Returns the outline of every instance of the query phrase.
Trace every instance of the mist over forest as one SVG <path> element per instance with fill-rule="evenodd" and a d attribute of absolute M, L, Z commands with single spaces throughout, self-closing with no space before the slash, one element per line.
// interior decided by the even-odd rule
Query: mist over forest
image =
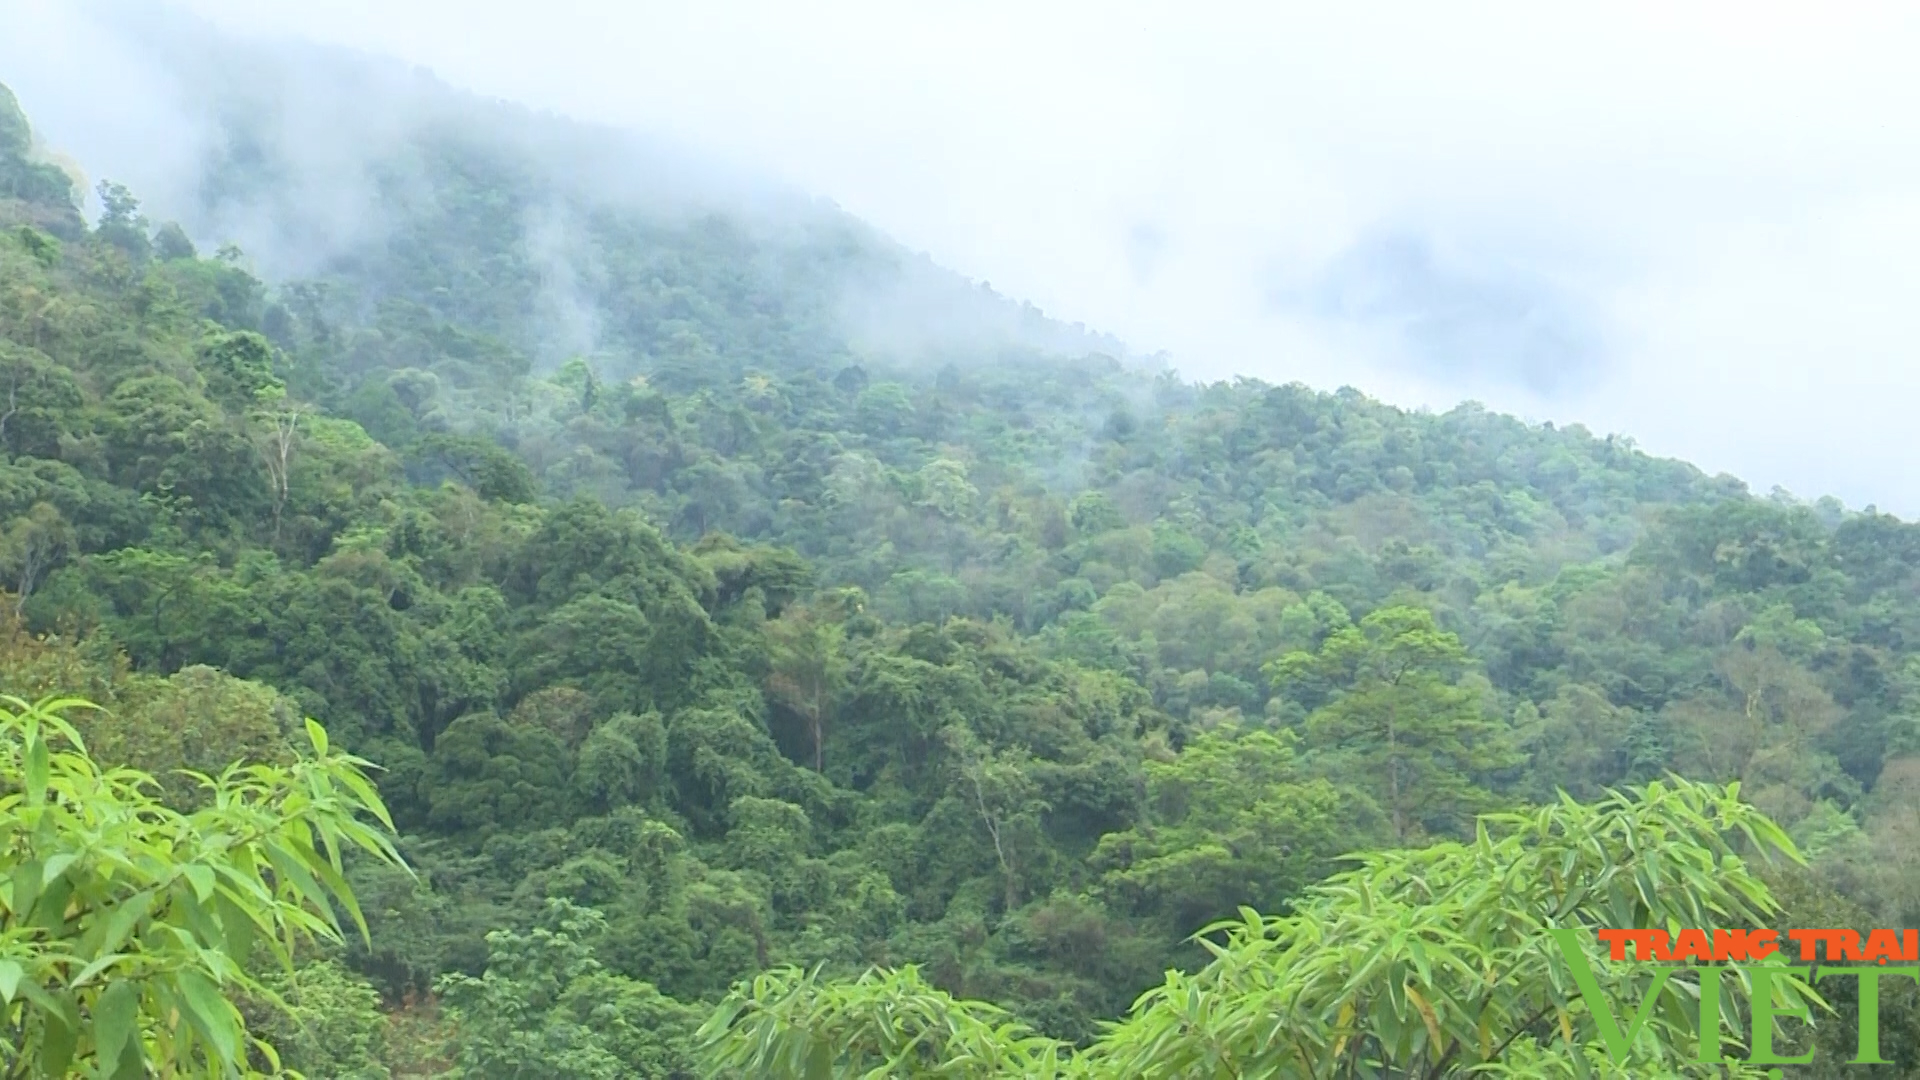
<path fill-rule="evenodd" d="M 1547 926 L 1904 926 L 1920 917 L 1920 525 L 1836 500 L 1771 495 L 1577 424 L 1530 423 L 1471 402 L 1433 412 L 1294 382 L 1189 379 L 1175 363 L 973 281 L 799 186 L 676 142 L 477 97 L 398 61 L 290 39 L 234 36 L 171 10 L 126 3 L 34 18 L 86 38 L 106 81 L 89 91 L 0 51 L 0 713 L 0 945 L 5 1067 L 21 1075 L 277 1074 L 335 1077 L 1514 1075 L 1697 1076 L 1698 972 L 1676 976 L 1626 1065 L 1603 1059 L 1595 1018 L 1548 965 Z M 1510 266 L 1462 270 L 1419 236 L 1385 229 L 1310 282 L 1271 281 L 1266 303 L 1418 336 L 1430 371 L 1527 383 L 1548 395 L 1604 377 L 1612 325 L 1572 292 Z M 1920 984 L 1878 997 L 1888 1074 L 1920 1075 Z M 1851 1054 L 1863 995 L 1838 991 L 1833 1018 L 1781 1037 L 1835 1071 Z M 1631 1016 L 1648 972 L 1602 967 L 1600 992 Z M 1746 1024 L 1753 1004 L 1732 989 L 1720 1024 Z M 1140 230 L 1134 252 L 1148 274 L 1160 241 Z"/>
<path fill-rule="evenodd" d="M 815 292 L 820 316 L 841 320 L 845 339 L 902 356 L 1020 344 L 1055 352 L 1124 351 L 1116 340 L 1047 320 L 1033 308 L 992 294 L 895 245 L 822 199 L 658 138 L 587 124 L 455 91 L 427 71 L 341 49 L 288 40 L 234 39 L 185 14 L 145 4 L 92 4 L 119 64 L 120 96 L 135 100 L 143 145 L 93 145 L 96 102 L 65 109 L 56 93 L 49 110 L 70 129 L 89 160 L 141 194 L 149 210 L 179 224 L 201 247 L 239 246 L 253 269 L 272 280 L 347 277 L 375 296 L 402 295 L 413 283 L 394 261 L 396 236 L 451 207 L 460 163 L 435 156 L 441 149 L 507 169 L 514 181 L 498 232 L 480 240 L 522 262 L 534 311 L 516 311 L 510 332 L 541 364 L 603 351 L 630 364 L 637 344 L 623 335 L 599 252 L 609 214 L 661 229 L 721 218 L 767 250 L 751 271 L 772 277 L 797 271 L 812 280 L 774 289 Z"/>

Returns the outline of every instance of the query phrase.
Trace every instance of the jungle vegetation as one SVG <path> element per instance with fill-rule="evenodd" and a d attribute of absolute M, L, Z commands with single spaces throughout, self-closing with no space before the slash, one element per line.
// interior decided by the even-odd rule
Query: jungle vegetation
<path fill-rule="evenodd" d="M 932 273 L 853 220 L 819 207 L 784 220 L 595 199 L 465 126 L 424 122 L 405 147 L 386 230 L 305 276 L 266 280 L 237 248 L 209 253 L 110 181 L 88 223 L 73 176 L 43 156 L 11 95 L 0 90 L 0 762 L 0 979 L 11 1076 L 81 1067 L 103 1076 L 293 1069 L 311 1076 L 1054 1075 L 1574 1075 L 1563 1031 L 1594 1020 L 1557 997 L 1539 933 L 1551 919 L 1899 927 L 1920 916 L 1920 526 L 1836 503 L 1767 496 L 1576 426 L 1529 425 L 1470 404 L 1436 415 L 1293 385 L 1185 382 L 956 281 L 995 329 L 905 344 L 851 318 L 846 298 Z M 596 319 L 591 349 L 551 356 L 552 270 L 525 223 L 559 205 L 592 255 L 568 296 Z M 1920 993 L 1886 989 L 1881 1005 L 1890 1076 L 1920 1069 Z M 1691 1069 L 1692 1021 L 1662 1007 L 1636 1075 Z M 237 154 L 223 171 L 233 198 L 272 179 L 272 162 Z M 1821 1062 L 1853 1056 L 1845 1023 Z"/>

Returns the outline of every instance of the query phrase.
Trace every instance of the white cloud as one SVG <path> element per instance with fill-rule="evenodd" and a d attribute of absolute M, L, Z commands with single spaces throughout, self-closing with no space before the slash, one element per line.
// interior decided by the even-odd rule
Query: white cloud
<path fill-rule="evenodd" d="M 975 3 L 609 3 L 590 0 L 190 0 L 188 6 L 235 30 L 293 34 L 400 55 L 468 88 L 584 117 L 661 131 L 775 170 L 1003 291 L 1173 355 L 1187 372 L 1353 384 L 1396 402 L 1446 407 L 1466 395 L 1528 415 L 1634 434 L 1646 446 L 1770 485 L 1920 514 L 1920 477 L 1905 469 L 1896 436 L 1920 379 L 1912 301 L 1920 274 L 1920 88 L 1920 8 L 1896 4 L 1619 3 L 1604 5 Z M 1273 308 L 1274 293 L 1309 293 L 1356 243 L 1382 235 L 1417 239 L 1434 253 L 1428 288 L 1369 322 L 1330 319 L 1324 307 Z M 1481 325 L 1552 309 L 1602 343 L 1597 378 L 1543 398 L 1516 379 L 1518 365 L 1464 355 L 1507 339 Z M 1478 319 L 1443 350 L 1415 327 Z M 15 9 L 49 11 L 55 0 L 0 0 L 0 25 Z M 0 66 L 18 62 L 25 34 L 0 43 Z"/>

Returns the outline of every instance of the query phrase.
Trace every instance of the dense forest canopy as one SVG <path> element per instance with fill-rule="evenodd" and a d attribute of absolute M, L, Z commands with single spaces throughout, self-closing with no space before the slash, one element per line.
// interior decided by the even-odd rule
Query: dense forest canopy
<path fill-rule="evenodd" d="M 405 861 L 346 859 L 368 932 L 310 944 L 239 1006 L 289 1066 L 316 1076 L 671 1076 L 695 1068 L 715 1006 L 834 1010 L 876 980 L 928 1010 L 992 1001 L 1034 1053 L 1128 1053 L 1101 1031 L 1163 980 L 1229 981 L 1193 933 L 1248 907 L 1281 921 L 1245 924 L 1238 940 L 1286 948 L 1303 912 L 1341 918 L 1337 873 L 1464 874 L 1476 818 L 1572 798 L 1627 814 L 1657 811 L 1606 793 L 1672 774 L 1725 785 L 1785 827 L 1813 870 L 1771 863 L 1772 917 L 1820 925 L 1913 924 L 1920 783 L 1920 527 L 1884 515 L 1768 497 L 1576 426 L 1530 425 L 1468 404 L 1438 416 L 1296 385 L 1192 383 L 941 272 L 831 209 L 773 201 L 735 213 L 560 181 L 530 116 L 500 135 L 492 105 L 452 103 L 382 140 L 371 181 L 383 223 L 295 274 L 272 275 L 208 229 L 236 206 L 296 211 L 261 198 L 299 162 L 236 110 L 201 203 L 151 221 L 136 192 L 104 181 L 93 223 L 8 92 L 0 95 L 0 693 L 77 693 L 107 710 L 70 718 L 100 762 L 152 773 L 167 804 L 191 813 L 206 794 L 175 771 L 300 760 L 310 716 L 374 773 Z M 1920 1005 L 1888 990 L 1886 1030 L 1920 1030 Z M 1437 1030 L 1422 1067 L 1462 1064 Z M 1163 993 L 1120 1031 L 1155 1023 Z"/>

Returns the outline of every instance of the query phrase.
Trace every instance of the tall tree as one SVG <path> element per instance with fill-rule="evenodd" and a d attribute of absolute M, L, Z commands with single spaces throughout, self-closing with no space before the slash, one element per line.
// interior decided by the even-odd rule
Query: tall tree
<path fill-rule="evenodd" d="M 861 1074 L 927 1077 L 1270 1077 L 1291 1080 L 1331 1077 L 1430 1078 L 1476 1075 L 1571 1079 L 1578 1076 L 1758 1078 L 1762 1070 L 1740 1062 L 1700 1064 L 1702 969 L 1607 963 L 1594 947 L 1593 930 L 1607 927 L 1766 925 L 1781 909 L 1749 860 L 1802 861 L 1785 832 L 1727 788 L 1681 782 L 1610 793 L 1590 806 L 1566 801 L 1539 810 L 1482 817 L 1474 842 L 1370 855 L 1358 867 L 1316 886 L 1286 916 L 1264 917 L 1251 910 L 1207 932 L 1215 959 L 1198 973 L 1172 971 L 1123 1020 L 1079 1051 L 1042 1037 L 989 1004 L 951 998 L 927 985 L 915 969 L 873 970 L 856 980 L 827 982 L 786 967 L 737 988 L 700 1031 L 708 1074 L 803 1078 Z M 1718 985 L 1723 1003 L 1707 1042 L 1736 1041 L 1757 962 L 1729 961 Z M 1776 968 L 1771 983 L 1776 1009 L 1789 1010 L 1818 1000 L 1805 982 Z M 1587 966 L 1587 985 L 1574 990 L 1554 930 L 1570 930 Z M 1628 1039 L 1607 1021 L 1639 1028 Z M 1656 891 L 1642 887 L 1647 876 L 1667 883 Z M 1610 1017 L 1582 1008 L 1598 1000 Z"/>
<path fill-rule="evenodd" d="M 1041 842 L 1040 820 L 1052 808 L 1042 797 L 1032 775 L 1032 756 L 1022 748 L 992 749 L 964 726 L 956 723 L 943 731 L 943 740 L 956 759 L 956 784 L 963 800 L 976 812 L 989 837 L 1002 880 L 1004 910 L 1010 914 L 1020 906 L 1023 879 Z"/>
<path fill-rule="evenodd" d="M 16 519 L 0 535 L 0 563 L 15 593 L 15 615 L 19 614 L 39 583 L 73 546 L 73 529 L 56 507 L 46 503 L 37 503 L 24 515 Z"/>
<path fill-rule="evenodd" d="M 254 446 L 267 471 L 272 498 L 272 544 L 277 545 L 281 536 L 283 515 L 290 492 L 290 478 L 303 410 L 299 405 L 281 403 L 279 408 L 258 410 L 256 418 L 260 426 L 254 433 Z"/>
<path fill-rule="evenodd" d="M 1101 885 L 1113 898 L 1166 914 L 1175 934 L 1187 934 L 1244 906 L 1276 911 L 1304 886 L 1331 871 L 1335 857 L 1352 849 L 1379 824 L 1356 819 L 1354 800 L 1326 780 L 1301 777 L 1291 734 L 1223 729 L 1201 734 L 1173 760 L 1144 762 L 1148 819 L 1137 827 L 1103 836 L 1091 861 L 1105 872 Z"/>
<path fill-rule="evenodd" d="M 835 704 L 847 685 L 847 662 L 843 652 L 844 630 L 841 624 L 810 608 L 796 606 L 765 625 L 769 663 L 766 688 L 773 700 L 803 720 L 812 746 L 815 772 L 824 771 L 824 741 Z"/>
<path fill-rule="evenodd" d="M 1437 626 L 1430 611 L 1408 607 L 1388 607 L 1328 636 L 1316 653 L 1291 653 L 1268 667 L 1278 691 L 1323 702 L 1306 718 L 1307 741 L 1336 773 L 1372 787 L 1399 841 L 1411 840 L 1431 825 L 1452 825 L 1495 800 L 1479 779 L 1518 762 L 1505 729 L 1487 717 L 1477 693 L 1459 683 L 1470 661 L 1459 637 Z"/>

